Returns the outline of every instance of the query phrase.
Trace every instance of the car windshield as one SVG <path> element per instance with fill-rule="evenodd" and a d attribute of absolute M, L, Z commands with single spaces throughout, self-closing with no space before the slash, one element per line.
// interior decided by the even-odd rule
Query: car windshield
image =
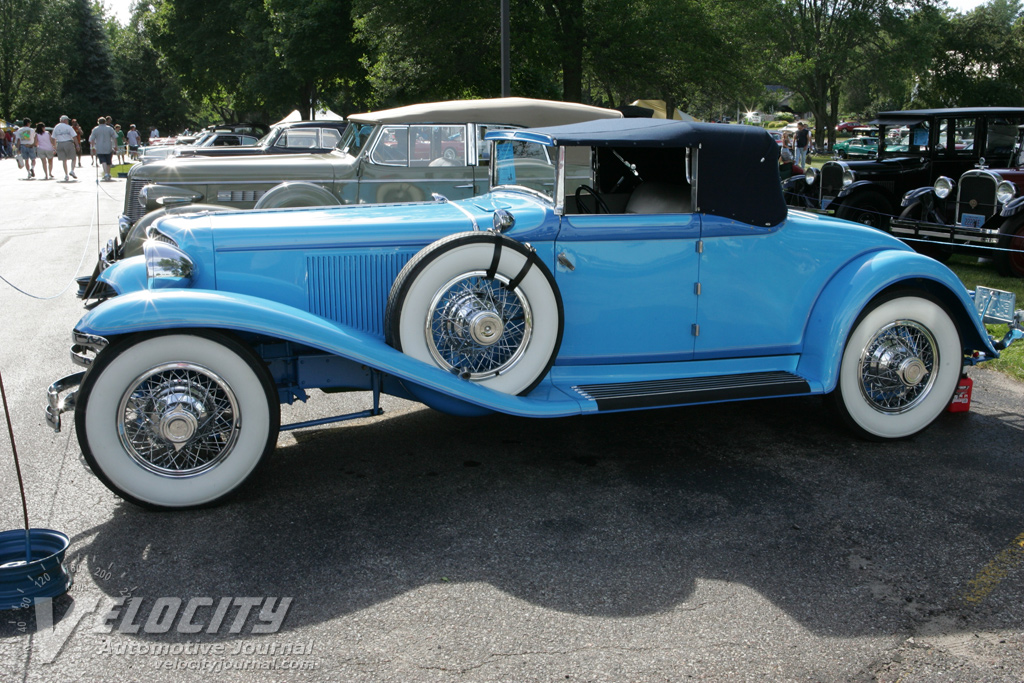
<path fill-rule="evenodd" d="M 256 144 L 260 146 L 266 146 L 270 140 L 277 132 L 277 131 L 284 126 L 276 126 L 272 127 L 270 131 L 258 140 Z"/>
<path fill-rule="evenodd" d="M 337 149 L 352 156 L 358 156 L 369 138 L 375 126 L 372 124 L 350 122 L 347 126 L 341 138 L 335 147 Z"/>
<path fill-rule="evenodd" d="M 509 187 L 524 188 L 541 194 L 554 200 L 557 171 L 556 165 L 552 161 L 549 147 L 534 142 L 499 140 L 494 142 L 492 157 L 491 182 L 492 188 Z"/>

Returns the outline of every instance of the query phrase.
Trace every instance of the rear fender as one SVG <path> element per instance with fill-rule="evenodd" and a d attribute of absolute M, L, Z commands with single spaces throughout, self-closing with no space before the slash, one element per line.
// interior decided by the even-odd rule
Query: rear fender
<path fill-rule="evenodd" d="M 839 366 L 845 343 L 859 314 L 879 295 L 889 290 L 903 288 L 921 293 L 942 303 L 956 322 L 965 351 L 981 350 L 993 356 L 998 355 L 975 311 L 973 303 L 963 286 L 950 270 L 934 260 L 916 253 L 892 250 L 862 255 L 837 272 L 822 291 L 806 323 L 804 349 L 796 373 L 811 381 L 818 381 L 826 393 L 832 391 L 837 383 Z"/>
<path fill-rule="evenodd" d="M 348 359 L 427 390 L 421 395 L 428 396 L 432 392 L 490 410 L 526 417 L 554 417 L 576 415 L 583 412 L 581 403 L 566 396 L 549 397 L 557 392 L 542 392 L 548 400 L 504 394 L 460 378 L 437 367 L 406 355 L 387 345 L 382 338 L 319 317 L 302 310 L 260 298 L 228 292 L 190 289 L 157 291 L 140 291 L 110 299 L 88 313 L 76 325 L 77 331 L 107 338 L 142 332 L 175 329 L 218 329 L 266 336 L 300 344 Z"/>

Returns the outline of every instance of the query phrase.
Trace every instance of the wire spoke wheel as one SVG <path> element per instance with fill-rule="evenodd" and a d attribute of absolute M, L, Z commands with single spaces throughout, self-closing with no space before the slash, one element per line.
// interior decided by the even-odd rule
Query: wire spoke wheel
<path fill-rule="evenodd" d="M 484 271 L 475 271 L 454 277 L 438 291 L 431 302 L 426 332 L 431 344 L 431 354 L 441 367 L 462 373 L 475 380 L 506 371 L 520 359 L 532 334 L 532 317 L 529 304 L 520 291 L 507 289 L 509 281 L 503 275 L 488 279 Z"/>
<path fill-rule="evenodd" d="M 252 349 L 235 337 L 210 330 L 195 330 L 170 333 L 141 333 L 121 340 L 101 351 L 83 381 L 75 411 L 76 428 L 85 461 L 106 486 L 128 501 L 150 508 L 186 508 L 216 503 L 238 489 L 257 469 L 275 447 L 280 422 L 278 397 L 270 371 Z"/>
<path fill-rule="evenodd" d="M 167 476 L 192 476 L 214 467 L 227 457 L 236 442 L 240 426 L 238 402 L 230 387 L 208 368 L 188 363 L 177 363 L 156 367 L 140 375 L 127 390 L 118 409 L 118 429 L 122 444 L 133 459 L 143 467 L 155 473 Z"/>
<path fill-rule="evenodd" d="M 963 351 L 958 328 L 946 309 L 931 299 L 913 292 L 897 293 L 873 302 L 859 317 L 848 337 L 840 361 L 837 386 L 830 398 L 843 420 L 853 429 L 867 438 L 877 440 L 906 438 L 922 430 L 938 417 L 948 405 L 958 384 L 963 362 Z"/>
<path fill-rule="evenodd" d="M 935 375 L 934 371 L 937 351 L 935 340 L 929 331 L 912 321 L 900 320 L 881 328 L 862 351 L 860 361 L 861 389 L 866 400 L 878 410 L 884 413 L 900 413 L 912 408 L 924 399 L 933 386 Z"/>
<path fill-rule="evenodd" d="M 479 232 L 454 234 L 427 246 L 405 265 L 392 286 L 385 315 L 385 332 L 388 343 L 404 353 L 502 393 L 524 394 L 535 388 L 550 368 L 559 348 L 563 325 L 561 300 L 552 274 L 532 249 L 505 236 Z"/>

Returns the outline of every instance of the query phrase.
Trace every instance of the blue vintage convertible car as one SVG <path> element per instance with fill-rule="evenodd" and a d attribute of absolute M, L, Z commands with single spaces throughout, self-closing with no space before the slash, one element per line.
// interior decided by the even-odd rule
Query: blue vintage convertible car
<path fill-rule="evenodd" d="M 379 414 L 380 393 L 415 399 L 441 411 L 470 416 L 492 411 L 531 417 L 553 417 L 768 397 L 828 394 L 849 426 L 872 439 L 902 438 L 922 430 L 948 406 L 966 363 L 989 357 L 1022 332 L 1012 296 L 987 290 L 974 298 L 948 269 L 879 231 L 836 219 L 786 210 L 778 175 L 778 145 L 761 129 L 655 120 L 610 119 L 558 127 L 491 132 L 491 192 L 466 200 L 239 212 L 168 216 L 151 226 L 143 255 L 119 261 L 99 276 L 115 294 L 85 314 L 73 331 L 72 358 L 88 369 L 55 382 L 48 391 L 47 419 L 57 430 L 64 410 L 74 409 L 78 437 L 88 465 L 115 493 L 142 506 L 177 508 L 212 503 L 237 489 L 274 449 L 279 430 L 307 425 L 279 425 L 279 404 L 306 399 L 309 388 L 367 390 L 368 410 L 336 420 Z M 1006 338 L 993 341 L 983 325 L 985 316 L 1010 325 Z"/>

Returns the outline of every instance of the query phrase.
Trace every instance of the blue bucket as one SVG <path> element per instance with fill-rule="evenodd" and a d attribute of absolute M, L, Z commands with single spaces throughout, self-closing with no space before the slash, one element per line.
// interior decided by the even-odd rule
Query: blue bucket
<path fill-rule="evenodd" d="M 72 584 L 72 578 L 64 564 L 65 554 L 70 542 L 66 535 L 57 531 L 37 528 L 29 530 L 29 558 L 26 562 L 26 535 L 24 530 L 15 530 L 0 532 L 0 609 L 14 609 L 34 606 L 34 599 L 51 598 L 67 593 Z"/>

